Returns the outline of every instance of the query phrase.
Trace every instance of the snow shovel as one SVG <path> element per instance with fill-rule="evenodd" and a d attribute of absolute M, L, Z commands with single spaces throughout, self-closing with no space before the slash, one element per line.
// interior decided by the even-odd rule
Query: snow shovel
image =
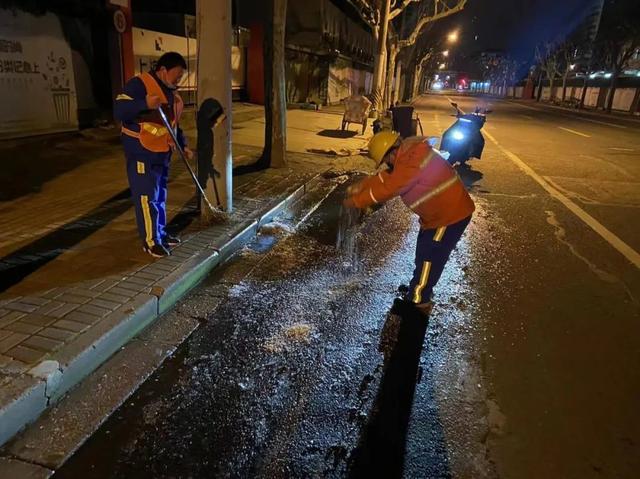
<path fill-rule="evenodd" d="M 165 126 L 170 133 L 172 140 L 174 141 L 175 147 L 189 172 L 196 187 L 199 191 L 203 200 L 212 213 L 219 214 L 220 210 L 214 207 L 209 201 L 193 170 L 190 165 L 183 149 L 179 143 L 177 138 L 176 131 L 172 128 L 164 111 L 159 106 L 158 110 Z"/>

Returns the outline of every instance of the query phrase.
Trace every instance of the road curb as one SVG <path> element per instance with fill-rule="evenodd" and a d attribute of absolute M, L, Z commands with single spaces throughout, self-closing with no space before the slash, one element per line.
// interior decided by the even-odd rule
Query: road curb
<path fill-rule="evenodd" d="M 172 307 L 193 288 L 199 284 L 211 271 L 256 237 L 261 226 L 267 223 L 291 204 L 305 194 L 307 184 L 317 179 L 321 175 L 314 175 L 294 190 L 285 194 L 272 206 L 252 219 L 240 225 L 221 238 L 208 242 L 209 248 L 195 254 L 148 291 L 139 294 L 104 318 L 98 326 L 89 330 L 72 343 L 47 358 L 47 367 L 32 374 L 17 375 L 7 384 L 3 384 L 0 393 L 0 447 L 26 426 L 36 420 L 41 414 L 108 359 L 131 339 Z M 0 462 L 0 477 L 4 477 L 4 463 Z"/>

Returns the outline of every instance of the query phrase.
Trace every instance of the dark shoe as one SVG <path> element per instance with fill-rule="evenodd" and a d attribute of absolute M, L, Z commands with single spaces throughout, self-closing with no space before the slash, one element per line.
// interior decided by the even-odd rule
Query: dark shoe
<path fill-rule="evenodd" d="M 170 256 L 170 252 L 164 246 L 159 244 L 155 244 L 154 246 L 150 247 L 145 244 L 143 247 L 143 251 L 156 258 L 166 257 Z"/>
<path fill-rule="evenodd" d="M 179 238 L 171 236 L 172 235 L 165 235 L 165 236 L 162 241 L 163 245 L 165 248 L 169 248 L 177 246 L 181 244 L 181 240 Z"/>
<path fill-rule="evenodd" d="M 397 293 L 403 298 L 406 298 L 410 290 L 409 286 L 405 284 L 400 284 L 397 289 Z"/>

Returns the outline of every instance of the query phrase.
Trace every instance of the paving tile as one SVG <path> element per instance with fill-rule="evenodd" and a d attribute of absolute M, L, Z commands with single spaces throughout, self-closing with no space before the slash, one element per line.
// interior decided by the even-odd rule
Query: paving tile
<path fill-rule="evenodd" d="M 45 352 L 51 352 L 57 349 L 64 344 L 63 342 L 45 337 L 37 335 L 32 336 L 20 344 L 28 347 Z"/>
<path fill-rule="evenodd" d="M 8 330 L 4 330 L 0 329 L 0 341 L 13 334 L 13 332 Z"/>
<path fill-rule="evenodd" d="M 92 287 L 91 290 L 101 291 L 103 292 L 108 290 L 119 283 L 120 279 L 108 278 L 104 280 L 104 281 L 97 285 Z"/>
<path fill-rule="evenodd" d="M 5 352 L 6 356 L 12 357 L 20 361 L 24 362 L 28 364 L 32 364 L 38 362 L 46 353 L 42 351 L 35 349 L 30 348 L 22 345 L 19 345 Z"/>
<path fill-rule="evenodd" d="M 74 288 L 70 290 L 69 289 L 69 294 L 75 295 L 76 296 L 88 298 L 90 299 L 95 297 L 99 295 L 100 293 L 99 291 L 95 290 L 88 289 L 82 288 Z M 59 299 L 62 300 L 64 299 Z"/>
<path fill-rule="evenodd" d="M 57 318 L 51 316 L 47 316 L 36 314 L 30 314 L 21 318 L 20 322 L 42 327 L 48 326 L 55 322 Z"/>
<path fill-rule="evenodd" d="M 67 341 L 74 337 L 77 333 L 71 331 L 60 329 L 53 327 L 48 327 L 38 332 L 38 335 L 44 337 L 56 340 Z"/>
<path fill-rule="evenodd" d="M 1 318 L 6 315 L 10 313 L 10 310 L 4 309 L 0 309 L 0 318 Z"/>
<path fill-rule="evenodd" d="M 32 324 L 26 323 L 21 320 L 17 321 L 7 326 L 4 328 L 15 333 L 21 333 L 29 335 L 34 334 L 43 328 L 43 326 L 34 325 Z"/>
<path fill-rule="evenodd" d="M 110 313 L 113 310 L 94 305 L 86 304 L 77 309 L 76 312 L 81 313 L 85 313 L 93 315 L 100 317 L 103 317 Z"/>
<path fill-rule="evenodd" d="M 26 314 L 22 312 L 16 311 L 11 311 L 10 313 L 0 318 L 0 328 L 4 328 L 5 326 L 14 322 L 25 316 Z"/>
<path fill-rule="evenodd" d="M 4 306 L 6 309 L 28 313 L 35 311 L 38 307 L 36 305 L 32 305 L 16 301 L 17 302 L 13 302 L 9 303 Z"/>
<path fill-rule="evenodd" d="M 81 323 L 87 325 L 91 325 L 95 324 L 100 321 L 103 317 L 92 314 L 77 311 L 73 311 L 64 317 L 65 320 L 69 320 L 74 322 Z"/>
<path fill-rule="evenodd" d="M 123 283 L 138 285 L 142 287 L 148 287 L 148 286 L 150 282 L 148 279 L 140 277 L 141 276 L 138 275 L 143 273 L 139 273 L 134 276 L 127 277 L 127 279 L 119 284 L 121 287 Z"/>
<path fill-rule="evenodd" d="M 15 346 L 29 337 L 29 335 L 20 333 L 14 333 L 0 341 L 0 353 L 4 353 Z"/>
<path fill-rule="evenodd" d="M 112 311 L 118 308 L 122 303 L 120 302 L 110 301 L 103 299 L 100 297 L 91 300 L 86 306 L 96 306 L 107 309 L 107 310 Z"/>
<path fill-rule="evenodd" d="M 50 301 L 48 298 L 44 298 L 33 296 L 26 296 L 28 297 L 23 297 L 20 301 L 21 303 L 33 305 L 38 306 L 42 306 L 46 304 Z"/>
<path fill-rule="evenodd" d="M 80 333 L 90 327 L 85 324 L 67 319 L 63 319 L 58 321 L 52 325 L 56 328 L 65 330 L 70 331 L 76 333 Z"/>
<path fill-rule="evenodd" d="M 51 300 L 46 304 L 42 306 L 41 306 L 34 312 L 37 314 L 42 315 L 46 315 L 50 313 L 63 306 L 65 304 L 56 300 Z"/>
<path fill-rule="evenodd" d="M 130 296 L 126 295 L 116 294 L 110 291 L 108 292 L 102 293 L 97 299 L 103 299 L 109 301 L 115 302 L 121 304 L 123 304 L 130 300 Z"/>
<path fill-rule="evenodd" d="M 120 295 L 126 297 L 126 301 L 123 302 L 125 302 L 129 300 L 138 294 L 139 293 L 130 289 L 123 288 L 119 286 L 117 286 L 110 289 L 108 293 Z M 99 296 L 104 298 L 104 295 Z"/>
<path fill-rule="evenodd" d="M 83 304 L 89 301 L 91 297 L 76 295 L 69 292 L 65 292 L 64 294 L 56 298 L 59 301 L 67 303 Z"/>
<path fill-rule="evenodd" d="M 63 294 L 64 294 L 64 290 L 61 288 L 55 288 L 53 289 L 48 291 L 41 294 L 42 297 L 49 299 L 55 299 Z"/>
<path fill-rule="evenodd" d="M 145 270 L 143 271 L 137 272 L 134 277 L 137 278 L 141 278 L 146 279 L 150 281 L 157 281 L 163 278 L 165 276 L 162 274 L 157 274 L 150 273 Z"/>
<path fill-rule="evenodd" d="M 68 303 L 70 304 L 64 304 L 60 307 L 49 313 L 50 316 L 57 318 L 62 318 L 62 317 L 78 308 L 81 305 L 73 303 Z"/>

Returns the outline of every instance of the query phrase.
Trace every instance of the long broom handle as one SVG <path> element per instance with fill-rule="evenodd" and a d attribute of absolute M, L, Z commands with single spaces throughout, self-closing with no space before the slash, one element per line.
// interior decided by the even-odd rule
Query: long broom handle
<path fill-rule="evenodd" d="M 211 204 L 206 195 L 187 159 L 183 149 L 178 140 L 175 130 L 171 126 L 166 115 L 160 106 L 158 110 L 165 126 L 169 131 L 176 148 L 178 150 L 179 154 L 190 174 L 195 185 L 201 194 L 202 198 L 208 207 L 213 213 L 217 213 L 219 211 Z"/>

